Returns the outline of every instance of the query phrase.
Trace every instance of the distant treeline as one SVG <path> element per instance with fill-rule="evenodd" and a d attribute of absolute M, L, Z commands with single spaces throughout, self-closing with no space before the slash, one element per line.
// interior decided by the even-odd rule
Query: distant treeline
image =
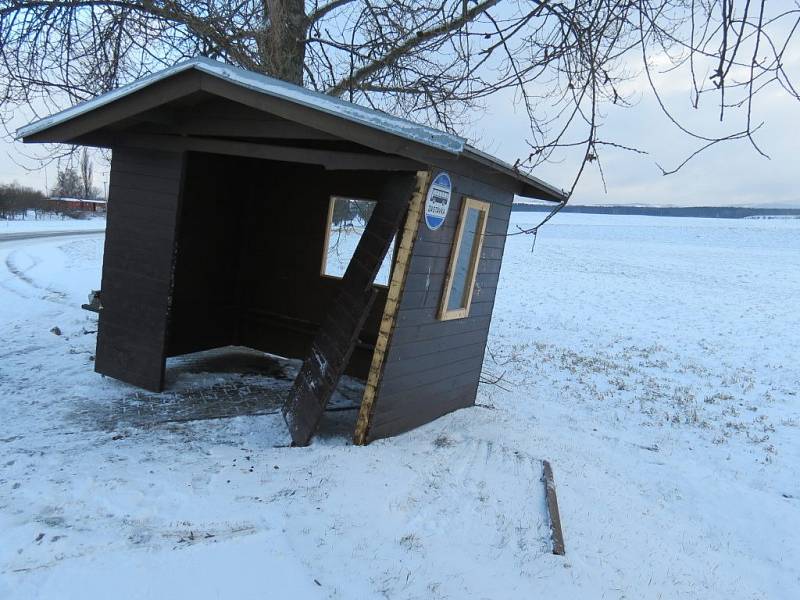
<path fill-rule="evenodd" d="M 344 223 L 351 223 L 357 220 L 366 223 L 369 219 L 374 209 L 374 202 L 367 200 L 358 200 L 339 197 L 335 197 L 331 216 L 332 222 L 335 226 Z"/>
<path fill-rule="evenodd" d="M 48 216 L 80 217 L 84 211 L 78 202 L 60 202 L 49 199 L 43 192 L 13 183 L 11 184 L 0 184 L 0 219 L 10 220 L 27 218 L 31 212 L 36 219 Z M 56 183 L 49 193 L 55 199 L 68 199 L 95 200 L 100 198 L 100 191 L 92 185 L 93 177 L 93 167 L 88 150 L 84 148 L 80 158 L 79 169 L 70 164 L 58 169 Z"/>
<path fill-rule="evenodd" d="M 51 211 L 50 204 L 44 194 L 36 190 L 14 184 L 0 184 L 0 219 L 4 219 L 8 220 L 25 218 L 29 211 L 33 211 L 37 218 Z"/>
<path fill-rule="evenodd" d="M 775 208 L 719 207 L 656 207 L 609 205 L 588 206 L 584 205 L 568 205 L 560 212 L 596 214 L 657 216 L 680 217 L 719 218 L 737 219 L 751 217 L 786 216 L 800 216 L 800 209 L 787 208 L 783 209 Z M 521 212 L 549 212 L 553 209 L 553 205 L 514 204 L 511 210 Z"/>
<path fill-rule="evenodd" d="M 84 212 L 71 203 L 53 201 L 40 191 L 15 184 L 0 184 L 0 220 L 19 220 L 33 217 L 34 219 L 58 217 L 71 218 L 76 218 L 84 216 Z"/>

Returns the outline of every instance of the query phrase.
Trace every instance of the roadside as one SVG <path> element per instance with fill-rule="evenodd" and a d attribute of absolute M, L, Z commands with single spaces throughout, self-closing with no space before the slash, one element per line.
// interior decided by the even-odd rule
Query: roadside
<path fill-rule="evenodd" d="M 68 235 L 78 233 L 96 233 L 105 231 L 106 221 L 105 216 L 92 215 L 86 218 L 48 218 L 0 219 L 0 241 L 16 240 L 29 238 L 19 236 L 42 237 L 48 234 L 61 235 Z"/>
<path fill-rule="evenodd" d="M 85 229 L 50 231 L 28 232 L 4 233 L 0 233 L 0 242 L 28 240 L 42 238 L 56 237 L 77 235 L 100 234 L 105 233 L 105 228 L 101 229 Z"/>

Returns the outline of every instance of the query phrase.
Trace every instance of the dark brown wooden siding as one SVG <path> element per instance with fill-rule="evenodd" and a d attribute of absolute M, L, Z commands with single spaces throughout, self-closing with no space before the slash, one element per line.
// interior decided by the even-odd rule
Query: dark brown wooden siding
<path fill-rule="evenodd" d="M 378 172 L 330 172 L 318 167 L 200 153 L 189 153 L 175 274 L 175 289 L 168 350 L 171 356 L 234 343 L 292 358 L 304 358 L 320 325 L 329 310 L 340 280 L 320 275 L 330 195 L 348 195 L 360 198 L 376 198 L 386 174 Z M 381 287 L 360 336 L 360 341 L 346 372 L 366 378 L 387 292 Z"/>
<path fill-rule="evenodd" d="M 110 194 L 102 280 L 102 309 L 100 313 L 95 368 L 97 372 L 155 391 L 162 388 L 166 337 L 176 225 L 180 202 L 184 162 L 183 154 L 115 148 L 113 155 L 110 184 Z"/>
<path fill-rule="evenodd" d="M 441 229 L 432 232 L 421 222 L 386 359 L 382 378 L 376 399 L 368 439 L 372 440 L 398 434 L 428 422 L 451 411 L 474 404 L 486 344 L 512 203 L 513 195 L 477 181 L 451 173 L 454 188 L 447 218 Z M 466 195 L 492 204 L 478 270 L 478 274 L 469 317 L 442 322 L 437 318 L 445 277 L 462 203 Z"/>
<path fill-rule="evenodd" d="M 385 174 L 372 172 L 329 172 L 317 167 L 260 161 L 256 178 L 250 177 L 242 229 L 239 285 L 240 339 L 241 344 L 293 358 L 305 358 L 320 324 L 330 309 L 341 280 L 320 275 L 330 195 L 339 195 L 376 200 Z M 347 372 L 365 379 L 368 370 L 381 316 L 386 299 L 386 288 L 379 288 L 378 294 L 360 336 L 361 341 L 351 357 Z"/>
<path fill-rule="evenodd" d="M 190 153 L 187 157 L 184 193 L 178 230 L 175 277 L 169 333 L 168 355 L 182 354 L 237 343 L 237 318 L 236 289 L 239 266 L 239 245 L 242 211 L 241 180 L 235 167 L 235 161 L 228 157 Z"/>

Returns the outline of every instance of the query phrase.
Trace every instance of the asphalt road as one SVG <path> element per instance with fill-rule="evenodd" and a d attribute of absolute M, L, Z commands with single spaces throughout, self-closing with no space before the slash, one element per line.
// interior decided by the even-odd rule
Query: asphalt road
<path fill-rule="evenodd" d="M 30 232 L 0 233 L 0 242 L 11 241 L 18 241 L 31 239 L 55 237 L 96 234 L 100 234 L 105 233 L 105 229 L 88 229 L 86 230 L 64 230 L 40 232 Z"/>

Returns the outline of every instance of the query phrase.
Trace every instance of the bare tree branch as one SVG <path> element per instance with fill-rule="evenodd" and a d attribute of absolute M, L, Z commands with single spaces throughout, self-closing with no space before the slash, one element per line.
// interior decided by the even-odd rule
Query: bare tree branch
<path fill-rule="evenodd" d="M 86 99 L 193 56 L 206 56 L 322 91 L 456 133 L 465 133 L 488 100 L 506 93 L 510 103 L 521 106 L 529 124 L 530 155 L 516 158 L 516 168 L 530 172 L 546 162 L 580 154 L 575 170 L 579 177 L 588 163 L 601 168 L 601 153 L 611 148 L 644 151 L 622 140 L 602 139 L 606 106 L 626 107 L 632 103 L 628 83 L 641 81 L 667 119 L 699 147 L 685 159 L 690 160 L 720 143 L 745 139 L 757 153 L 767 156 L 755 137 L 764 118 L 759 98 L 774 89 L 800 102 L 788 57 L 797 50 L 800 8 L 796 1 L 770 4 L 762 0 L 421 0 L 0 0 L 0 119 L 5 127 L 19 107 L 48 112 Z M 690 99 L 686 108 L 699 110 L 712 98 L 716 118 L 691 126 L 679 116 L 685 113 L 663 86 L 664 79 L 684 77 Z"/>

